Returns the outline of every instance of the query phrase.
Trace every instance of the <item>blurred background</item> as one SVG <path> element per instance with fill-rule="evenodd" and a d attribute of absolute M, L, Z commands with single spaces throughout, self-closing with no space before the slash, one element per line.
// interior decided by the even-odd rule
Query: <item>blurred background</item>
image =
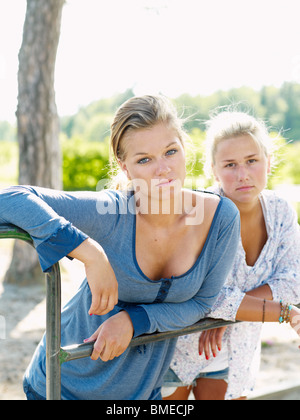
<path fill-rule="evenodd" d="M 197 178 L 198 185 L 205 186 L 209 182 L 203 176 L 203 157 L 204 123 L 216 107 L 239 103 L 239 109 L 248 111 L 266 121 L 279 145 L 276 168 L 270 180 L 269 188 L 285 185 L 294 186 L 300 184 L 300 171 L 297 166 L 300 158 L 300 54 L 299 0 L 293 0 L 183 0 L 67 0 L 63 6 L 60 35 L 56 60 L 54 84 L 60 127 L 59 143 L 62 151 L 61 172 L 63 188 L 69 190 L 95 190 L 98 180 L 107 177 L 109 128 L 115 111 L 120 104 L 133 95 L 150 93 L 161 93 L 172 98 L 183 116 L 192 116 L 186 126 L 195 144 L 193 163 L 190 167 L 190 176 Z M 27 0 L 0 1 L 0 187 L 18 183 L 18 151 L 16 113 L 18 98 L 18 54 L 21 47 Z M 295 189 L 284 188 L 284 192 L 291 194 L 296 200 Z"/>
<path fill-rule="evenodd" d="M 126 100 L 135 95 L 161 93 L 172 99 L 183 117 L 189 117 L 186 127 L 193 144 L 189 156 L 189 177 L 196 187 L 207 187 L 212 181 L 205 178 L 203 171 L 205 122 L 217 107 L 235 105 L 266 121 L 276 145 L 275 166 L 269 181 L 269 188 L 276 189 L 296 207 L 300 219 L 300 49 L 299 0 L 38 0 L 0 0 L 0 188 L 19 183 L 71 190 L 96 190 L 99 181 L 108 177 L 110 123 L 117 108 Z M 22 375 L 45 328 L 45 292 L 36 253 L 17 243 L 1 241 L 0 288 L 0 318 L 6 322 L 6 339 L 0 342 L 0 399 L 23 399 Z M 265 330 L 262 369 L 257 388 L 296 379 L 299 399 L 299 356 L 294 337 L 276 329 L 275 333 Z M 63 302 L 70 298 L 83 278 L 82 267 L 63 261 Z"/>

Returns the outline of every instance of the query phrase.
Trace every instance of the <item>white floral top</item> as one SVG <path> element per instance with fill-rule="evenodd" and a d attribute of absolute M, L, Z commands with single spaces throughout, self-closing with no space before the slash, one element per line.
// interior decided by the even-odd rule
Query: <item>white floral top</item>
<path fill-rule="evenodd" d="M 295 304 L 300 303 L 300 232 L 295 211 L 286 201 L 280 198 L 272 191 L 264 190 L 260 196 L 268 235 L 268 239 L 258 259 L 253 267 L 247 265 L 244 251 L 241 240 L 231 273 L 227 280 L 209 317 L 234 321 L 240 305 L 246 293 L 263 285 L 268 284 L 272 290 L 274 302 L 282 299 L 287 302 Z M 253 368 L 255 356 L 260 350 L 260 340 L 262 324 L 258 323 L 247 323 L 243 322 L 228 327 L 223 339 L 222 351 L 228 351 L 229 383 L 226 399 L 232 399 L 240 397 L 254 388 L 255 380 L 259 367 L 259 362 Z M 180 337 L 177 346 L 171 367 L 184 384 L 191 384 L 201 371 L 207 370 L 211 364 L 217 363 L 218 356 L 207 361 L 204 356 L 199 357 L 198 348 L 199 333 Z"/>

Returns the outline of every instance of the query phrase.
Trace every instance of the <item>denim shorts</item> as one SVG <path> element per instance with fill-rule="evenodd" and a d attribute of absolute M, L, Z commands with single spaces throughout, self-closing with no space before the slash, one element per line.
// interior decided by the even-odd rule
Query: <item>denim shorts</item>
<path fill-rule="evenodd" d="M 28 401 L 34 400 L 35 401 L 43 400 L 44 401 L 47 399 L 43 397 L 36 392 L 27 381 L 28 380 L 24 379 L 23 384 L 23 389 Z M 153 390 L 150 397 L 151 400 L 161 400 L 162 398 L 161 392 L 161 388 L 157 388 Z"/>
<path fill-rule="evenodd" d="M 199 374 L 194 380 L 191 384 L 187 384 L 183 383 L 172 369 L 169 369 L 166 375 L 165 374 L 162 390 L 162 397 L 166 397 L 174 393 L 178 387 L 185 387 L 189 386 L 195 388 L 197 379 L 208 379 L 223 380 L 228 383 L 229 368 L 214 372 L 205 372 Z"/>
<path fill-rule="evenodd" d="M 28 380 L 24 379 L 23 384 L 23 389 L 25 394 L 28 401 L 32 400 L 36 401 L 43 400 L 45 401 L 47 399 L 41 396 L 37 393 L 35 391 L 27 381 Z"/>

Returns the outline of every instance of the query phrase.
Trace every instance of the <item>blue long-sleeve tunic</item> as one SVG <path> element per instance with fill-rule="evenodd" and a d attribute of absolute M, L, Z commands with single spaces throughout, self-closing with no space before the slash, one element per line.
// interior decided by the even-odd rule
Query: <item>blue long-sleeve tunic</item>
<path fill-rule="evenodd" d="M 69 193 L 25 186 L 9 188 L 0 192 L 0 224 L 13 224 L 27 231 L 33 238 L 43 271 L 47 271 L 51 266 L 80 245 L 87 237 L 91 237 L 103 247 L 114 270 L 119 286 L 119 303 L 108 315 L 89 317 L 88 312 L 91 305 L 91 293 L 86 278 L 76 294 L 62 311 L 62 346 L 79 343 L 94 333 L 101 323 L 124 308 L 130 314 L 134 328 L 134 337 L 142 334 L 180 329 L 193 324 L 206 316 L 215 302 L 229 272 L 237 249 L 240 227 L 238 210 L 230 200 L 221 197 L 203 249 L 193 267 L 181 276 L 153 281 L 144 274 L 138 265 L 135 248 L 136 220 L 133 194 L 108 190 L 97 193 Z M 162 381 L 171 361 L 177 339 L 172 339 L 127 349 L 120 357 L 108 362 L 83 359 L 62 364 L 62 399 L 71 400 L 144 400 L 159 399 Z M 43 337 L 25 374 L 26 380 L 36 392 L 42 396 L 46 396 L 46 343 Z"/>

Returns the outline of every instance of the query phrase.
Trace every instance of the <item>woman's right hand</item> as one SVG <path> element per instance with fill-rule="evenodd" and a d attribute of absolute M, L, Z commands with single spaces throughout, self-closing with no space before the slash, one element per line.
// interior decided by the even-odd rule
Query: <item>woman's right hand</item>
<path fill-rule="evenodd" d="M 126 311 L 121 311 L 108 319 L 102 324 L 92 336 L 84 340 L 85 343 L 94 342 L 93 352 L 91 356 L 92 360 L 96 360 L 99 358 L 105 362 L 112 360 L 124 353 L 129 346 L 134 333 L 134 328 L 130 316 Z"/>
<path fill-rule="evenodd" d="M 89 284 L 92 296 L 92 303 L 88 313 L 91 315 L 104 315 L 110 312 L 118 302 L 118 283 L 112 267 L 102 247 L 96 242 L 89 238 L 68 255 L 71 257 L 79 260 L 84 263 L 88 284 Z"/>

